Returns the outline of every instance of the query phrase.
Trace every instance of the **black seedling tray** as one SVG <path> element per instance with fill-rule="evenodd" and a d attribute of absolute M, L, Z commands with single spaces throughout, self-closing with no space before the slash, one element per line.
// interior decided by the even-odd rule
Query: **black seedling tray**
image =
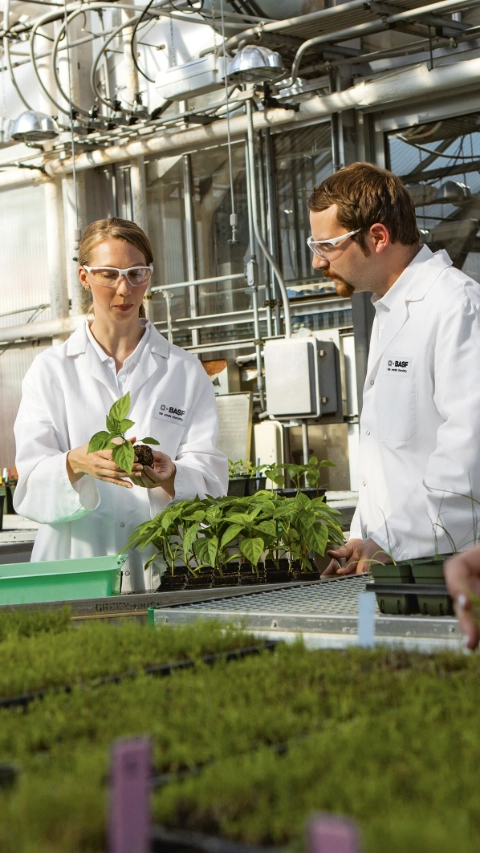
<path fill-rule="evenodd" d="M 187 830 L 168 829 L 162 826 L 154 826 L 151 836 L 152 846 L 152 853 L 283 853 L 287 848 L 257 846 L 233 842 L 217 836 L 212 836 Z"/>
<path fill-rule="evenodd" d="M 445 585 L 406 583 L 390 584 L 370 582 L 366 582 L 366 591 L 369 591 L 382 594 L 389 594 L 416 595 L 420 594 L 429 596 L 436 595 L 449 595 L 447 588 Z"/>
<path fill-rule="evenodd" d="M 169 676 L 172 672 L 184 669 L 194 668 L 199 661 L 208 665 L 213 665 L 217 662 L 224 660 L 228 662 L 239 660 L 249 656 L 258 654 L 265 650 L 273 652 L 279 641 L 269 640 L 257 645 L 233 650 L 205 655 L 197 660 L 189 659 L 144 667 L 137 670 L 95 678 L 90 682 L 57 686 L 0 699 L 0 708 L 21 707 L 26 707 L 33 701 L 44 698 L 49 695 L 69 693 L 75 688 L 96 687 L 119 682 L 128 679 L 134 678 L 141 674 L 150 675 Z"/>

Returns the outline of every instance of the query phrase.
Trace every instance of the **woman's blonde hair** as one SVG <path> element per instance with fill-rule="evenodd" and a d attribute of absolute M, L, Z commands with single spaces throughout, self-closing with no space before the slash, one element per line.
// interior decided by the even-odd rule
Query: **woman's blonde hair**
<path fill-rule="evenodd" d="M 98 245 L 108 239 L 117 239 L 126 241 L 136 247 L 144 256 L 147 265 L 153 264 L 154 259 L 152 247 L 149 239 L 142 229 L 134 222 L 116 217 L 94 221 L 86 228 L 80 244 L 78 261 L 80 265 L 90 265 L 91 254 Z M 145 317 L 145 309 L 142 303 L 139 312 L 139 317 Z M 93 310 L 93 303 L 89 311 Z"/>

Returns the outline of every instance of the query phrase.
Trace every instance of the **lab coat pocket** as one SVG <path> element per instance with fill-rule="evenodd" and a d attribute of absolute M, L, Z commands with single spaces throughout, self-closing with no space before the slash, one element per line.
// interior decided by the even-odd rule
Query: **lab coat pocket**
<path fill-rule="evenodd" d="M 150 423 L 150 435 L 159 441 L 159 445 L 157 449 L 168 455 L 174 460 L 177 456 L 179 448 L 183 438 L 184 430 L 184 424 L 164 419 L 152 417 Z"/>
<path fill-rule="evenodd" d="M 377 399 L 377 419 L 379 440 L 387 442 L 407 442 L 416 434 L 417 423 L 416 384 L 414 377 L 383 375 Z"/>

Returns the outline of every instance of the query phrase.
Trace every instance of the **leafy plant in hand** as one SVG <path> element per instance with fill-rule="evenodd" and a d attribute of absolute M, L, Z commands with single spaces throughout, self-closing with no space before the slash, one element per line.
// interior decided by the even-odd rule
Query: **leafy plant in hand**
<path fill-rule="evenodd" d="M 138 461 L 142 464 L 151 464 L 153 459 L 147 458 L 143 461 L 142 445 L 160 445 L 156 438 L 148 437 L 139 440 L 142 444 L 134 445 L 125 437 L 125 433 L 134 426 L 134 422 L 127 418 L 131 406 L 130 393 L 128 392 L 113 404 L 106 419 L 107 431 L 100 431 L 93 435 L 88 444 L 87 454 L 102 450 L 111 449 L 113 459 L 120 468 L 127 473 L 131 473 L 136 455 Z M 113 439 L 122 439 L 121 443 L 114 442 Z"/>

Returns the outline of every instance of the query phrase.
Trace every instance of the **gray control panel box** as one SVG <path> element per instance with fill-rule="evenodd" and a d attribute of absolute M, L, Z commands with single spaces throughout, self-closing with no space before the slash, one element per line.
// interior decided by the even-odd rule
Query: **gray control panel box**
<path fill-rule="evenodd" d="M 293 338 L 266 342 L 264 352 L 265 377 L 268 414 L 277 418 L 317 418 L 337 413 L 340 402 L 338 391 L 338 354 L 334 343 L 330 341 L 320 341 L 313 337 L 307 338 Z"/>
<path fill-rule="evenodd" d="M 181 65 L 173 66 L 167 70 L 159 72 L 156 77 L 155 87 L 160 96 L 165 99 L 174 101 L 188 99 L 218 89 L 224 82 L 224 59 L 213 54 L 199 59 L 195 59 Z"/>

